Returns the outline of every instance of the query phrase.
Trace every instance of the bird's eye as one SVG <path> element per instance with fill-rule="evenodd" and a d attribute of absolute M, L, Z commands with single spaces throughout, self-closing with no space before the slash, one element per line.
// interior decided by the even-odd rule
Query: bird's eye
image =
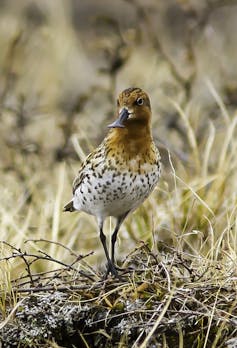
<path fill-rule="evenodd" d="M 143 98 L 139 98 L 136 100 L 136 104 L 140 106 L 141 104 L 142 106 L 144 102 Z"/>

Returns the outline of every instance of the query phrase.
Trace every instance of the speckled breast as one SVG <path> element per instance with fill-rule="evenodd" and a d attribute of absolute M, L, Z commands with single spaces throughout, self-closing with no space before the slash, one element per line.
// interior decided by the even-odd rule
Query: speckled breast
<path fill-rule="evenodd" d="M 149 164 L 145 163 L 135 170 L 128 170 L 133 166 L 127 166 L 127 169 L 123 168 L 120 170 L 115 169 L 114 166 L 108 167 L 103 161 L 97 166 L 96 171 L 91 168 L 85 169 L 85 174 L 80 184 L 74 193 L 73 202 L 75 209 L 84 211 L 93 215 L 106 217 L 109 216 L 113 216 L 117 217 L 135 209 L 146 199 L 157 184 L 160 174 L 159 160 L 153 164 Z"/>

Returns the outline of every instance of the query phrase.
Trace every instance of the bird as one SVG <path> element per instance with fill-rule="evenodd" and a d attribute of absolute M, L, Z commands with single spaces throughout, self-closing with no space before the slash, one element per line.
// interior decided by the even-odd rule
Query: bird
<path fill-rule="evenodd" d="M 107 262 L 105 278 L 110 274 L 115 277 L 119 278 L 118 268 L 115 263 L 115 246 L 119 230 L 121 225 L 127 216 L 142 204 L 155 188 L 159 180 L 161 172 L 161 159 L 159 151 L 154 142 L 151 130 L 151 104 L 148 94 L 140 88 L 136 87 L 131 87 L 122 91 L 118 96 L 117 103 L 116 119 L 112 123 L 108 125 L 109 131 L 102 143 L 95 150 L 91 152 L 82 164 L 76 177 L 73 182 L 73 196 L 71 201 L 65 205 L 64 210 L 69 212 L 78 211 L 83 211 L 96 217 L 98 223 L 100 240 L 102 244 Z M 103 229 L 104 222 L 107 217 L 114 217 L 116 220 L 115 228 L 111 236 L 111 253 L 110 255 L 107 247 L 106 236 Z"/>

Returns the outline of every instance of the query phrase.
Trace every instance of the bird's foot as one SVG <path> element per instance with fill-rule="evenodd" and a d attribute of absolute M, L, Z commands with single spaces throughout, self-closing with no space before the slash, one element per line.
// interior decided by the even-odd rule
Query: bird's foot
<path fill-rule="evenodd" d="M 120 279 L 121 279 L 121 277 L 118 272 L 119 271 L 123 270 L 114 265 L 114 263 L 110 262 L 109 263 L 108 261 L 107 266 L 106 272 L 103 279 L 105 280 L 107 279 L 109 274 L 113 275 L 115 278 Z"/>

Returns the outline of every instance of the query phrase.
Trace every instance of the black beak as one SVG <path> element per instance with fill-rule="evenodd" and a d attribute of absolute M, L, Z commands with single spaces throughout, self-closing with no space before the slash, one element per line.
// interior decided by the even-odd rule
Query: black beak
<path fill-rule="evenodd" d="M 123 128 L 125 127 L 123 123 L 128 119 L 129 115 L 129 113 L 127 109 L 125 108 L 123 108 L 119 114 L 118 120 L 117 118 L 112 124 L 108 125 L 108 128 Z"/>

